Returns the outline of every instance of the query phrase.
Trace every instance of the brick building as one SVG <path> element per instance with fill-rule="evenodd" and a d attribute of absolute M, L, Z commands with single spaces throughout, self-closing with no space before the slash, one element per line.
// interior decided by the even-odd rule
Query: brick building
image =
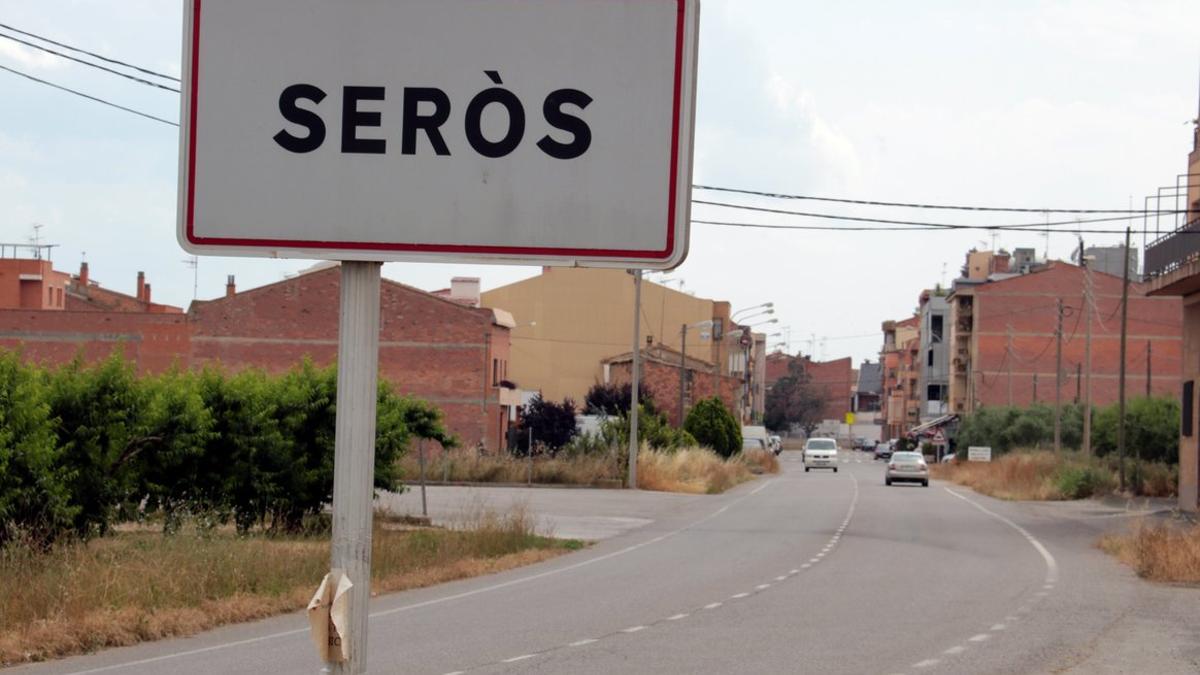
<path fill-rule="evenodd" d="M 775 351 L 766 358 L 766 386 L 768 390 L 779 379 L 787 375 L 791 363 L 798 360 L 809 378 L 809 382 L 822 392 L 824 401 L 822 412 L 822 420 L 843 423 L 847 413 L 851 411 L 854 390 L 857 384 L 857 379 L 850 357 L 824 362 L 813 361 L 810 357 L 801 355 L 792 356 Z"/>
<path fill-rule="evenodd" d="M 720 398 L 731 411 L 736 411 L 738 403 L 743 394 L 743 379 L 737 376 L 715 375 L 713 363 L 687 356 L 683 387 L 684 393 L 683 410 L 680 409 L 681 363 L 683 356 L 679 351 L 661 344 L 653 344 L 643 349 L 641 353 L 640 383 L 653 398 L 658 409 L 664 412 L 672 425 L 680 427 L 687 412 L 696 401 L 712 397 L 718 386 Z M 601 363 L 604 374 L 604 382 L 619 385 L 631 384 L 632 351 L 604 359 Z"/>
<path fill-rule="evenodd" d="M 501 311 L 477 308 L 384 279 L 381 287 L 380 376 L 392 383 L 397 391 L 427 400 L 444 411 L 449 429 L 466 445 L 502 448 L 509 418 L 500 402 L 502 383 L 507 377 L 511 320 Z M 234 370 L 253 367 L 276 373 L 286 371 L 307 356 L 322 366 L 335 362 L 337 353 L 340 267 L 332 266 L 238 294 L 231 289 L 223 299 L 193 302 L 187 317 L 192 328 L 190 364 L 196 368 L 212 362 Z"/>
<path fill-rule="evenodd" d="M 306 357 L 323 366 L 334 362 L 337 354 L 340 268 L 334 265 L 238 294 L 231 277 L 224 298 L 194 302 L 188 312 L 151 302 L 149 286 L 139 272 L 135 296 L 104 289 L 88 278 L 86 263 L 76 276 L 51 271 L 47 261 L 34 266 L 0 259 L 0 285 L 20 283 L 22 292 L 0 294 L 8 305 L 0 305 L 0 348 L 20 350 L 27 359 L 48 365 L 62 364 L 80 354 L 89 361 L 100 360 L 119 348 L 142 374 L 159 372 L 176 365 L 195 368 L 211 364 L 234 370 L 256 367 L 272 373 L 287 371 Z M 507 378 L 511 317 L 501 310 L 480 309 L 467 302 L 440 298 L 420 290 L 385 280 L 381 290 L 380 374 L 400 392 L 427 400 L 444 411 L 449 429 L 466 445 L 501 449 L 510 415 Z M 44 289 L 25 291 L 34 281 L 32 269 L 39 270 Z M 44 304 L 30 308 L 12 304 L 44 299 Z M 62 306 L 55 291 L 64 289 Z"/>
<path fill-rule="evenodd" d="M 915 316 L 899 321 L 886 321 L 881 325 L 885 340 L 880 355 L 881 373 L 881 415 L 883 423 L 882 440 L 888 440 L 902 437 L 908 429 L 919 422 L 919 401 L 915 395 L 918 381 L 915 359 L 919 346 L 919 336 L 920 316 Z"/>
<path fill-rule="evenodd" d="M 1066 309 L 1063 332 L 1063 401 L 1075 400 L 1084 366 L 1086 324 L 1083 300 L 1087 274 L 1082 268 L 1056 260 L 1024 274 L 995 274 L 983 280 L 958 280 L 949 298 L 951 306 L 951 368 L 950 401 L 952 413 L 968 413 L 979 406 L 1010 405 L 1022 406 L 1054 400 L 1055 380 L 1057 301 L 1061 299 Z M 1179 367 L 1182 349 L 1182 307 L 1178 298 L 1149 296 L 1147 285 L 1131 282 L 1128 318 L 1127 387 L 1132 396 L 1145 394 L 1148 380 L 1152 394 L 1175 394 L 1180 382 Z M 1122 279 L 1093 270 L 1092 372 L 1092 404 L 1102 407 L 1118 401 L 1120 322 Z"/>

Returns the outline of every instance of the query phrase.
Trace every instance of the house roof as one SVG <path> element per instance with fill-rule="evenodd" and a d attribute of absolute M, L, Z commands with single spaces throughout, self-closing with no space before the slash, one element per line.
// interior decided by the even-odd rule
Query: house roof
<path fill-rule="evenodd" d="M 857 387 L 857 391 L 861 393 L 867 393 L 880 394 L 882 391 L 882 364 L 876 363 L 864 362 L 860 367 Z"/>
<path fill-rule="evenodd" d="M 683 353 L 661 344 L 656 344 L 640 350 L 642 359 L 674 367 L 679 367 Z M 695 358 L 689 355 L 686 359 L 687 368 L 694 371 L 709 372 L 713 371 L 713 366 L 710 362 Z M 623 363 L 632 361 L 633 351 L 624 353 L 603 359 L 600 363 L 607 364 Z"/>

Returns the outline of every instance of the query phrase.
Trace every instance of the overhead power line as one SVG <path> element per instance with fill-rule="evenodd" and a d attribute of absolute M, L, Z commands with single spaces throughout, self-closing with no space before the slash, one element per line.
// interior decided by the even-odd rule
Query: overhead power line
<path fill-rule="evenodd" d="M 7 24 L 0 23 L 0 28 L 29 37 L 78 53 L 84 54 L 111 64 L 123 66 L 146 74 L 175 82 L 181 82 L 179 78 L 102 55 L 23 30 Z"/>
<path fill-rule="evenodd" d="M 726 227 L 777 230 L 840 232 L 883 232 L 956 231 L 968 230 L 1013 231 L 1035 233 L 1066 234 L 1124 234 L 1124 230 L 1084 229 L 1073 229 L 1068 231 L 1052 229 L 1041 226 L 967 225 L 897 226 L 843 226 L 821 225 L 798 225 L 753 223 L 692 219 L 690 223 Z M 825 217 L 840 220 L 865 220 L 856 218 L 833 216 Z M 904 222 L 875 219 L 867 222 L 886 223 Z"/>
<path fill-rule="evenodd" d="M 860 205 L 943 210 L 983 211 L 1002 212 L 1043 213 L 1098 214 L 1127 214 L 1136 215 L 1162 213 L 1180 213 L 1184 211 L 1159 211 L 1124 209 L 1068 209 L 949 205 L 861 200 L 768 192 L 706 185 L 694 185 L 693 189 L 748 195 L 776 199 L 817 201 Z"/>
<path fill-rule="evenodd" d="M 0 32 L 0 37 L 37 49 L 68 60 L 122 77 L 141 84 L 180 94 L 178 89 L 129 74 L 73 56 Z"/>
<path fill-rule="evenodd" d="M 0 64 L 0 69 L 44 85 L 127 112 L 172 126 L 179 127 L 178 123 L 130 108 L 72 89 L 62 86 Z"/>
<path fill-rule="evenodd" d="M 693 199 L 691 203 L 718 207 L 778 214 L 859 222 L 915 226 L 930 229 L 942 229 L 981 228 L 1003 230 L 1020 230 L 1043 231 L 1051 227 L 1130 220 L 1127 216 L 1116 216 L 1100 218 L 1034 223 L 985 225 L 970 225 L 859 217 L 779 209 Z M 1069 232 L 1078 231 L 1073 228 Z"/>

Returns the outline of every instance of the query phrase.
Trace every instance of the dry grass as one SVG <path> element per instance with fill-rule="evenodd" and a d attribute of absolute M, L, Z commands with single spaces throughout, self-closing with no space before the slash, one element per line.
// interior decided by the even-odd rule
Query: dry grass
<path fill-rule="evenodd" d="M 965 485 L 983 494 L 1006 500 L 1065 500 L 1080 499 L 1113 492 L 1118 486 L 1117 472 L 1113 464 L 1105 460 L 1074 453 L 1055 453 L 1047 451 L 1016 451 L 1000 456 L 991 463 L 960 462 L 930 466 L 932 477 Z M 1151 471 L 1153 465 L 1145 465 L 1144 475 L 1165 483 L 1162 471 Z"/>
<path fill-rule="evenodd" d="M 15 546 L 0 551 L 0 573 L 5 583 L 0 599 L 0 665 L 40 660 L 167 637 L 188 635 L 224 624 L 257 619 L 302 608 L 328 569 L 329 547 L 327 535 L 314 538 L 240 537 L 225 531 L 207 537 L 184 535 L 169 537 L 137 530 L 84 544 L 63 546 L 43 555 Z M 540 561 L 579 547 L 579 543 L 555 541 L 535 534 L 531 517 L 519 510 L 507 515 L 487 514 L 460 530 L 416 529 L 397 531 L 377 526 L 374 535 L 372 593 L 397 591 L 490 573 Z"/>
<path fill-rule="evenodd" d="M 773 452 L 757 450 L 752 450 L 741 453 L 741 459 L 753 474 L 779 474 L 781 467 L 778 458 Z"/>
<path fill-rule="evenodd" d="M 670 452 L 663 452 L 644 449 L 638 453 L 638 487 L 647 490 L 701 494 L 718 494 L 754 478 L 746 462 L 740 457 L 725 460 L 710 450 L 699 448 L 691 448 Z"/>
<path fill-rule="evenodd" d="M 595 485 L 603 481 L 621 480 L 616 456 L 535 457 L 532 462 L 507 454 L 481 454 L 471 450 L 452 450 L 427 459 L 426 478 L 431 481 L 494 483 L 527 483 L 532 468 L 532 482 L 542 484 Z M 415 453 L 409 452 L 400 462 L 407 481 L 414 482 L 420 475 L 419 460 Z"/>
<path fill-rule="evenodd" d="M 1171 583 L 1200 584 L 1200 525 L 1184 529 L 1163 524 L 1148 526 L 1144 523 L 1135 527 L 1131 534 L 1107 535 L 1100 540 L 1099 547 L 1133 568 L 1140 577 L 1157 582 Z"/>
<path fill-rule="evenodd" d="M 1008 453 L 989 463 L 975 462 L 930 465 L 932 478 L 951 481 L 971 488 L 981 493 L 1001 499 L 1018 500 L 1044 500 L 1061 499 L 1052 478 L 1061 461 L 1051 453 Z"/>

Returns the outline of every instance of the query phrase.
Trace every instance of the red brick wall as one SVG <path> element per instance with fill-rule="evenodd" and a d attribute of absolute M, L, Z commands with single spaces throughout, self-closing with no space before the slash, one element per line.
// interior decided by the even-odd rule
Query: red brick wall
<path fill-rule="evenodd" d="M 334 267 L 215 301 L 195 303 L 189 315 L 142 312 L 0 310 L 0 348 L 21 349 L 28 359 L 45 364 L 63 364 L 81 353 L 90 361 L 106 358 L 116 347 L 135 362 L 140 373 L 158 373 L 174 364 L 197 368 L 216 363 L 233 371 L 253 367 L 277 374 L 289 370 L 307 356 L 322 367 L 336 361 L 340 270 Z M 507 422 L 491 379 L 491 359 L 509 360 L 508 329 L 493 325 L 491 310 L 465 307 L 392 282 L 384 282 L 381 295 L 380 373 L 401 393 L 425 399 L 445 411 L 448 428 L 468 447 L 482 443 L 489 449 L 501 448 Z"/>
<path fill-rule="evenodd" d="M 806 366 L 811 384 L 825 392 L 825 405 L 823 409 L 823 419 L 843 421 L 850 408 L 850 399 L 855 383 L 853 375 L 853 360 L 849 357 L 827 362 L 806 361 Z"/>
<path fill-rule="evenodd" d="M 482 443 L 491 450 L 499 447 L 504 430 L 497 392 L 490 380 L 492 358 L 508 359 L 508 330 L 493 325 L 491 310 L 469 308 L 396 283 L 383 282 L 381 293 L 380 372 L 399 393 L 416 396 L 435 404 L 445 412 L 448 426 L 466 447 Z M 336 361 L 340 270 L 334 267 L 210 302 L 195 303 L 189 313 L 194 329 L 193 364 L 219 363 L 233 369 L 256 367 L 272 372 L 284 372 L 307 356 L 321 366 Z"/>
<path fill-rule="evenodd" d="M 139 373 L 159 373 L 177 363 L 183 367 L 189 366 L 190 334 L 185 315 L 177 315 L 60 311 L 0 310 L 0 348 L 21 350 L 27 360 L 49 366 L 56 366 L 68 362 L 80 353 L 89 362 L 102 360 L 118 349 L 134 362 Z"/>
<path fill-rule="evenodd" d="M 679 366 L 673 366 L 650 360 L 642 360 L 640 379 L 645 390 L 653 396 L 657 408 L 665 414 L 672 425 L 677 427 L 681 425 L 679 417 Z M 697 401 L 712 397 L 714 393 L 714 375 L 710 373 L 691 371 L 691 392 L 687 403 L 688 408 Z M 741 392 L 742 382 L 738 377 L 720 376 L 720 397 L 727 407 L 736 414 L 735 408 Z M 631 380 L 631 364 L 627 362 L 610 364 L 609 373 L 609 382 L 618 385 L 628 384 Z"/>
<path fill-rule="evenodd" d="M 1084 275 L 1080 268 L 1060 262 L 1045 271 L 977 287 L 975 305 L 977 350 L 972 368 L 975 379 L 975 398 L 984 405 L 1006 405 L 1008 401 L 1010 365 L 1012 373 L 1012 398 L 1014 405 L 1023 406 L 1033 402 L 1034 377 L 1037 373 L 1037 399 L 1043 402 L 1054 400 L 1056 302 L 1060 297 L 1068 308 L 1064 324 L 1062 400 L 1073 401 L 1076 390 L 1076 365 L 1084 363 L 1086 326 L 1082 306 Z M 1182 305 L 1179 297 L 1147 297 L 1143 286 L 1132 283 L 1130 292 L 1126 386 L 1130 396 L 1142 396 L 1146 388 L 1146 343 L 1151 343 L 1152 391 L 1157 394 L 1176 395 L 1179 389 L 1182 352 Z M 1092 395 L 1095 406 L 1109 405 L 1117 400 L 1119 371 L 1121 278 L 1094 272 L 1095 311 L 1092 330 Z M 1007 358 L 1008 333 L 1011 326 L 1014 358 Z"/>

